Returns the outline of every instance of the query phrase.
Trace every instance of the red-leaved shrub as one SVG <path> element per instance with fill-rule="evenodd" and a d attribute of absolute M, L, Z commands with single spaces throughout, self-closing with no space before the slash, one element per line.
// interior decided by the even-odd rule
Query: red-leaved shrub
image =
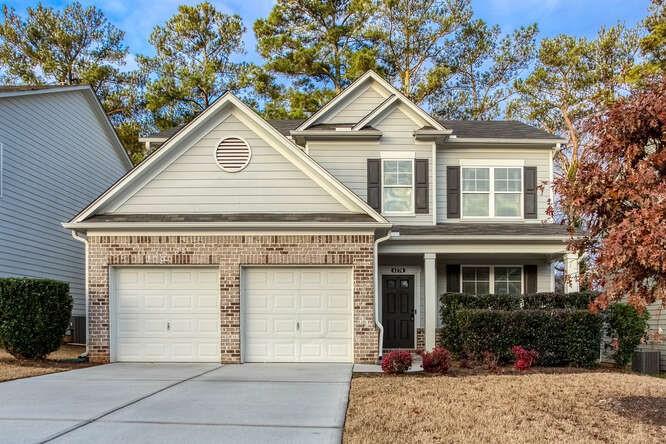
<path fill-rule="evenodd" d="M 519 370 L 523 371 L 529 369 L 533 365 L 536 360 L 538 356 L 538 352 L 535 350 L 522 348 L 524 347 L 517 345 L 513 346 L 511 350 L 514 355 L 515 359 L 514 367 Z"/>
<path fill-rule="evenodd" d="M 391 374 L 398 374 L 406 372 L 412 366 L 412 357 L 410 352 L 404 351 L 394 350 L 383 356 L 381 366 L 384 373 Z"/>
<path fill-rule="evenodd" d="M 422 360 L 422 366 L 425 372 L 430 373 L 447 373 L 450 366 L 451 356 L 450 352 L 445 347 L 435 347 L 430 353 L 423 350 L 420 354 Z"/>

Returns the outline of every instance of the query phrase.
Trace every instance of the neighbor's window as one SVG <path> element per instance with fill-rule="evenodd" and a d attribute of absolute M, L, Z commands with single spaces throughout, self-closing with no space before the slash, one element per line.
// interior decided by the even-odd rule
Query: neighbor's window
<path fill-rule="evenodd" d="M 464 266 L 462 269 L 462 293 L 471 294 L 481 295 L 490 293 L 490 267 L 472 267 Z"/>
<path fill-rule="evenodd" d="M 494 269 L 494 294 L 522 294 L 522 267 L 505 267 L 496 266 Z"/>
<path fill-rule="evenodd" d="M 413 159 L 406 160 L 383 160 L 383 175 L 382 182 L 383 188 L 382 203 L 383 211 L 389 213 L 413 213 Z"/>
<path fill-rule="evenodd" d="M 462 207 L 463 217 L 521 217 L 522 179 L 522 167 L 463 167 L 462 172 Z"/>

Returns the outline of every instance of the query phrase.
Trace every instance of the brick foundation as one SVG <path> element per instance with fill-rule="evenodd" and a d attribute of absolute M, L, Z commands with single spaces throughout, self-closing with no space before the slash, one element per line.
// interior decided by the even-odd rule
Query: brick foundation
<path fill-rule="evenodd" d="M 416 345 L 416 350 L 421 350 L 425 349 L 425 328 L 417 328 Z M 435 335 L 435 346 L 442 346 L 442 334 L 443 328 L 436 328 Z"/>
<path fill-rule="evenodd" d="M 358 363 L 376 363 L 378 355 L 378 333 L 374 321 L 373 256 L 374 235 L 224 235 L 120 236 L 89 236 L 88 280 L 89 286 L 89 329 L 88 346 L 90 361 L 103 363 L 110 361 L 109 325 L 109 267 L 116 265 L 217 265 L 220 270 L 221 324 L 221 363 L 240 363 L 240 270 L 243 265 L 346 265 L 352 267 L 354 284 L 354 361 Z"/>

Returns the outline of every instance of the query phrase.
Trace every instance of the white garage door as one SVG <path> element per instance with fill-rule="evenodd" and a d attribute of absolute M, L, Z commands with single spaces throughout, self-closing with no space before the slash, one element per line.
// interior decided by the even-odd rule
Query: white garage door
<path fill-rule="evenodd" d="M 243 355 L 245 362 L 353 362 L 353 333 L 352 274 L 349 268 L 291 267 L 271 267 L 267 268 L 246 268 L 243 274 L 243 328 L 244 334 Z"/>
<path fill-rule="evenodd" d="M 217 269 L 186 267 L 115 268 L 114 273 L 112 333 L 112 356 L 115 361 L 163 362 L 220 362 L 220 329 L 219 282 Z"/>

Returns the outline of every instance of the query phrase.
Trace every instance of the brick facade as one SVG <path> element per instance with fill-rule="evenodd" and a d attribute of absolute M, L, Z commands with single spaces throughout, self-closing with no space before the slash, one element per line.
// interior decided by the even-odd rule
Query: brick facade
<path fill-rule="evenodd" d="M 89 332 L 88 343 L 90 360 L 94 362 L 106 362 L 110 361 L 109 282 L 109 267 L 117 265 L 212 265 L 220 267 L 221 329 L 221 363 L 240 363 L 240 269 L 246 265 L 347 265 L 353 268 L 354 294 L 354 361 L 358 363 L 377 363 L 378 331 L 374 322 L 373 234 L 361 235 L 346 234 L 334 235 L 234 235 L 95 236 L 91 234 L 89 238 L 88 262 L 89 304 Z"/>

